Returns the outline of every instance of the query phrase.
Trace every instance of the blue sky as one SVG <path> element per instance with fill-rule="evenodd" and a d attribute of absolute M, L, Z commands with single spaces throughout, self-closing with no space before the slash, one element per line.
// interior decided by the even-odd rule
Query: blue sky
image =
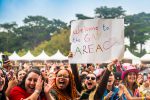
<path fill-rule="evenodd" d="M 126 9 L 126 14 L 136 14 L 142 12 L 150 13 L 150 5 L 149 0 L 0 0 L 0 24 L 8 22 L 9 23 L 13 22 L 14 21 L 18 23 L 16 24 L 22 25 L 22 20 L 26 17 L 30 15 L 34 16 L 36 15 L 40 15 L 45 17 L 52 21 L 53 18 L 58 19 L 59 19 L 69 24 L 70 20 L 76 20 L 75 14 L 79 13 L 82 14 L 93 17 L 94 15 L 94 9 L 102 6 L 113 7 L 123 6 L 122 7 L 125 11 Z"/>

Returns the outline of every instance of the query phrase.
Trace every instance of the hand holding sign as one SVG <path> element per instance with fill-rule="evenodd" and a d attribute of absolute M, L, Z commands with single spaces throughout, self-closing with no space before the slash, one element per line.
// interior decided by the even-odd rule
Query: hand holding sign
<path fill-rule="evenodd" d="M 113 66 L 119 61 L 116 59 L 115 58 L 112 62 L 107 65 L 107 67 L 109 71 L 113 71 Z"/>

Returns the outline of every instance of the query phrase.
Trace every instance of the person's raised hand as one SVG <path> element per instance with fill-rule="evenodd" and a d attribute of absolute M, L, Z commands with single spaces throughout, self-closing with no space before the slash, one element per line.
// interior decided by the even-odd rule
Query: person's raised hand
<path fill-rule="evenodd" d="M 111 91 L 104 97 L 105 99 L 103 100 L 109 100 L 111 97 L 113 93 L 113 91 Z"/>
<path fill-rule="evenodd" d="M 107 65 L 107 67 L 109 71 L 113 71 L 113 67 L 118 61 L 118 59 L 114 59 L 112 62 Z"/>
<path fill-rule="evenodd" d="M 48 83 L 45 82 L 44 85 L 44 90 L 45 94 L 48 94 L 50 91 L 52 87 L 55 83 L 55 78 L 48 78 Z"/>
<path fill-rule="evenodd" d="M 42 76 L 39 76 L 37 82 L 36 83 L 35 90 L 39 92 L 41 92 L 43 84 Z"/>

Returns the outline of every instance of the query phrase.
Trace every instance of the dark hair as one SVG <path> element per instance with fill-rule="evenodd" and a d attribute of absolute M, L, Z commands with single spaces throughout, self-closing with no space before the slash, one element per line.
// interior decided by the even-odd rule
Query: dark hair
<path fill-rule="evenodd" d="M 3 73 L 5 77 L 5 84 L 2 90 L 1 92 L 0 90 L 0 100 L 6 100 L 6 97 L 5 92 L 8 86 L 8 78 L 7 78 L 5 73 L 1 67 L 0 69 Z"/>
<path fill-rule="evenodd" d="M 89 66 L 94 66 L 95 68 L 94 64 L 90 63 L 88 65 L 87 63 L 87 68 L 89 68 Z"/>
<path fill-rule="evenodd" d="M 22 81 L 19 86 L 25 90 L 26 90 L 25 87 L 25 81 L 28 76 L 31 72 L 33 72 L 39 75 L 41 75 L 40 70 L 34 68 L 30 70 L 29 70 L 26 74 L 22 80 Z"/>
<path fill-rule="evenodd" d="M 92 72 L 90 72 L 86 75 L 91 74 L 92 74 L 96 77 L 94 78 L 97 78 L 96 74 Z"/>
<path fill-rule="evenodd" d="M 123 81 L 123 82 L 127 89 L 129 88 L 129 84 L 127 78 L 126 76 L 124 80 Z M 134 90 L 138 88 L 138 86 L 137 82 L 134 82 L 132 88 L 133 91 L 136 91 Z M 129 74 L 125 75 L 127 76 Z"/>
<path fill-rule="evenodd" d="M 16 78 L 18 78 L 18 73 L 21 71 L 27 72 L 25 70 L 21 69 L 17 71 L 16 74 Z"/>
<path fill-rule="evenodd" d="M 86 72 L 89 73 L 89 70 L 85 69 L 81 71 L 81 73 L 82 75 L 82 72 Z"/>

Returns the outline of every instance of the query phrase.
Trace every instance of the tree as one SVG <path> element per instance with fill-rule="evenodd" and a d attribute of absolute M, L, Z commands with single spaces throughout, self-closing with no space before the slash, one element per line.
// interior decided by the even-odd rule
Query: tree
<path fill-rule="evenodd" d="M 124 9 L 120 6 L 115 8 L 116 7 L 109 8 L 105 6 L 101 6 L 103 7 L 97 8 L 95 10 L 96 17 L 101 18 L 123 18 L 125 15 L 125 10 L 122 10 Z"/>
<path fill-rule="evenodd" d="M 126 34 L 124 35 L 127 37 L 129 37 L 130 43 L 130 48 L 132 51 L 133 53 L 137 48 L 137 44 L 140 44 L 140 52 L 139 56 L 141 56 L 145 53 L 145 49 L 141 47 L 143 46 L 141 45 L 144 45 L 147 40 L 150 39 L 150 31 L 149 33 L 150 27 L 150 14 L 147 14 L 143 12 L 143 13 L 136 14 L 128 16 L 125 17 L 125 23 L 129 26 L 126 26 L 125 31 Z"/>
<path fill-rule="evenodd" d="M 68 55 L 68 54 L 70 50 L 70 45 L 69 40 L 70 30 L 68 29 L 61 29 L 59 33 L 55 33 L 53 37 L 52 36 L 51 40 L 45 41 L 43 42 L 34 49 L 34 52 L 36 52 L 36 54 L 40 54 L 38 53 L 41 52 L 43 50 L 44 50 L 50 54 L 48 55 L 51 55 L 55 53 L 56 53 L 56 52 L 58 49 L 66 55 Z"/>
<path fill-rule="evenodd" d="M 79 19 L 92 19 L 92 17 L 89 17 L 82 14 L 76 14 L 76 17 Z"/>
<path fill-rule="evenodd" d="M 0 33 L 0 49 L 4 52 L 5 51 L 12 52 L 15 48 L 15 46 L 14 46 L 16 42 L 17 38 L 17 34 L 13 31 L 17 28 L 17 24 L 14 22 L 10 23 L 8 23 L 0 24 L 0 30 L 2 30 Z"/>
<path fill-rule="evenodd" d="M 58 32 L 59 30 L 67 27 L 67 24 L 59 20 L 54 19 L 52 20 L 48 20 L 47 18 L 40 16 L 28 16 L 28 17 L 23 20 L 23 21 L 25 24 L 25 26 L 20 27 L 18 31 L 19 32 L 21 33 L 21 39 L 23 40 L 21 40 L 23 44 L 23 47 L 28 49 L 32 49 L 38 45 L 43 41 L 48 40 L 51 38 L 51 33 Z"/>

